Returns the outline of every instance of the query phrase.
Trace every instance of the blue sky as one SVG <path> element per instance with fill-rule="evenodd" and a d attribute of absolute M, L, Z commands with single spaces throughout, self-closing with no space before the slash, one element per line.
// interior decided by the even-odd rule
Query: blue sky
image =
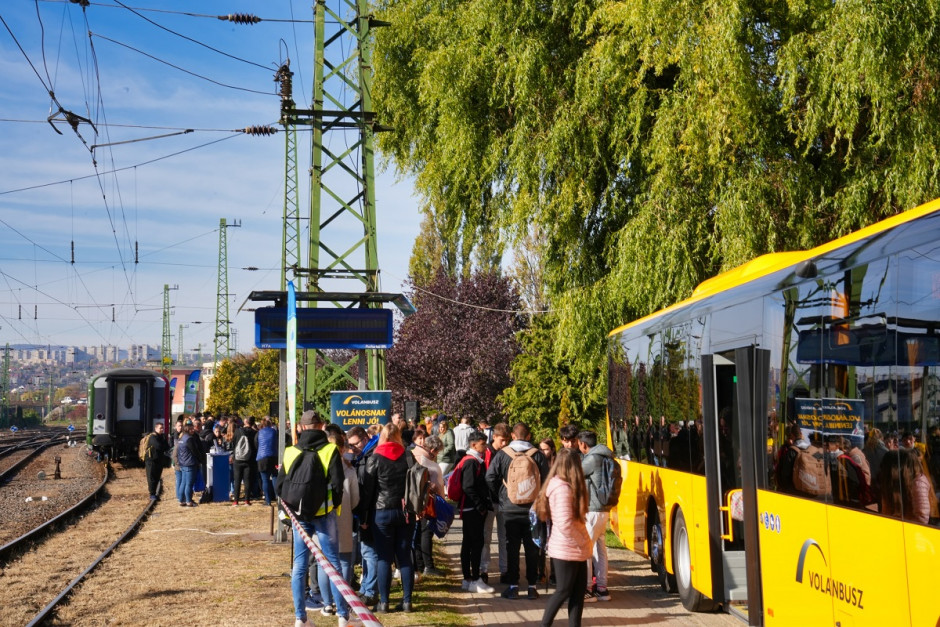
<path fill-rule="evenodd" d="M 119 7 L 115 0 L 94 1 L 85 10 L 67 0 L 5 0 L 0 11 L 0 101 L 0 344 L 128 345 L 132 343 L 161 344 L 164 283 L 179 288 L 170 292 L 174 352 L 182 323 L 185 351 L 201 343 L 205 355 L 211 353 L 215 329 L 219 220 L 240 221 L 242 227 L 228 229 L 229 307 L 239 351 L 249 351 L 254 339 L 253 313 L 235 313 L 251 291 L 279 289 L 284 181 L 284 134 L 258 138 L 231 132 L 251 125 L 276 125 L 281 105 L 273 78 L 278 65 L 290 57 L 297 107 L 309 107 L 313 69 L 313 29 L 311 0 L 246 1 L 138 0 Z M 398 181 L 392 167 L 378 157 L 376 167 L 378 249 L 383 291 L 400 291 L 421 217 L 410 180 Z M 301 215 L 306 216 L 308 203 L 309 132 L 298 133 Z M 337 222 L 322 238 L 341 251 L 362 234 Z M 75 132 L 63 121 L 55 124 L 61 135 L 45 120 L 61 108 L 93 121 L 98 131 L 82 121 Z M 219 20 L 215 15 L 251 12 L 264 20 L 251 26 Z M 341 149 L 353 139 L 334 136 L 332 149 Z M 327 288 L 360 291 L 351 281 Z"/>

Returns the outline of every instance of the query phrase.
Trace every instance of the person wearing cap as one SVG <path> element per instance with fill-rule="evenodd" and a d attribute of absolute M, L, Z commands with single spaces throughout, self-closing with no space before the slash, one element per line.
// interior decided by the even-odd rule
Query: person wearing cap
<path fill-rule="evenodd" d="M 311 467 L 307 456 L 315 456 L 313 462 L 321 464 L 326 476 L 326 485 L 325 499 L 320 503 L 302 503 L 303 511 L 294 512 L 300 526 L 308 536 L 315 532 L 324 556 L 339 572 L 337 510 L 342 504 L 345 474 L 342 463 L 342 453 L 335 444 L 329 442 L 323 429 L 324 423 L 315 410 L 307 410 L 301 416 L 298 428 L 299 432 L 296 444 L 286 449 L 275 487 L 276 494 L 282 498 L 289 477 L 293 482 L 292 470 Z M 305 593 L 306 583 L 309 570 L 310 551 L 296 527 L 293 530 L 294 554 L 291 581 L 292 596 L 295 612 L 295 627 L 308 627 Z M 332 582 L 327 587 L 321 578 L 320 590 L 324 603 L 321 615 L 333 615 L 329 601 L 336 600 L 339 627 L 348 625 L 349 608 Z M 325 479 L 315 466 L 311 481 L 321 482 Z"/>
<path fill-rule="evenodd" d="M 437 461 L 441 468 L 442 476 L 446 477 L 455 464 L 457 456 L 457 452 L 454 433 L 450 428 L 448 419 L 446 415 L 442 413 L 437 418 L 436 423 L 439 436 L 442 442 L 442 448 L 438 454 Z"/>

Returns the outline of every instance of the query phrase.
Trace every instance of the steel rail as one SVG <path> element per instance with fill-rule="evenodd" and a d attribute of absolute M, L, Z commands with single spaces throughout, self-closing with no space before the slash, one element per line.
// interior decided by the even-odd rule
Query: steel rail
<path fill-rule="evenodd" d="M 26 465 L 41 453 L 56 444 L 61 443 L 58 439 L 61 438 L 61 434 L 55 434 L 49 441 L 38 446 L 26 456 L 4 471 L 0 473 L 0 486 L 4 483 Z"/>
<path fill-rule="evenodd" d="M 52 611 L 70 595 L 74 588 L 119 546 L 136 532 L 146 516 L 152 511 L 158 501 L 149 499 L 147 505 L 138 517 L 124 532 L 118 539 L 107 548 L 81 573 L 74 579 L 45 607 L 28 623 L 26 627 L 31 627 L 42 624 Z M 162 494 L 162 478 L 157 490 L 158 496 Z"/>
<path fill-rule="evenodd" d="M 70 508 L 46 522 L 17 538 L 0 547 L 0 568 L 6 565 L 10 556 L 21 546 L 27 542 L 36 539 L 43 533 L 49 530 L 52 526 L 70 516 L 77 513 L 90 505 L 91 500 L 97 497 L 105 487 L 110 475 L 110 471 L 106 471 L 104 478 L 98 487 L 86 497 Z"/>

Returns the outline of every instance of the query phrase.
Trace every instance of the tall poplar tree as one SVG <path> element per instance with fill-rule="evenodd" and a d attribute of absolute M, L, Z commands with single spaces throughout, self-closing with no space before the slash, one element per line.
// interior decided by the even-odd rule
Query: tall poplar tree
<path fill-rule="evenodd" d="M 375 97 L 381 120 L 396 130 L 380 136 L 381 146 L 401 171 L 413 176 L 433 213 L 468 236 L 490 228 L 516 239 L 535 224 L 545 236 L 545 286 L 557 312 L 556 349 L 584 373 L 595 377 L 608 329 L 688 296 L 699 281 L 763 253 L 808 248 L 940 195 L 940 68 L 938 3 L 924 0 L 815 0 L 766 2 L 669 0 L 381 0 L 376 14 L 393 25 L 377 32 L 375 53 Z"/>

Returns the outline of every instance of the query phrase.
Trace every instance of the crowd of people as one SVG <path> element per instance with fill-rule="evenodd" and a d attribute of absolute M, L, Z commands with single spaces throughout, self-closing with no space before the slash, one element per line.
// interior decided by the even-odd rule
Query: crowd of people
<path fill-rule="evenodd" d="M 463 521 L 460 555 L 461 589 L 472 593 L 495 594 L 497 582 L 503 599 L 539 599 L 538 583 L 556 586 L 545 606 L 542 625 L 551 625 L 559 608 L 567 602 L 569 625 L 580 625 L 584 603 L 609 600 L 605 535 L 609 513 L 619 494 L 619 476 L 611 449 L 597 442 L 596 434 L 570 425 L 561 429 L 562 448 L 556 452 L 553 438 L 534 443 L 527 424 L 494 424 L 462 418 L 453 429 L 446 415 L 434 415 L 419 424 L 411 424 L 396 413 L 386 425 L 356 426 L 344 432 L 334 425 L 327 425 L 315 411 L 306 411 L 299 421 L 300 435 L 296 445 L 289 448 L 277 478 L 276 491 L 291 508 L 305 532 L 315 536 L 326 558 L 351 585 L 354 581 L 354 565 L 360 564 L 358 596 L 377 613 L 413 611 L 412 594 L 422 577 L 444 575 L 434 564 L 432 523 L 411 513 L 405 503 L 409 471 L 416 466 L 426 468 L 430 495 L 449 496 Z M 312 556 L 295 529 L 292 592 L 297 627 L 308 625 L 308 612 L 319 611 L 322 616 L 336 616 L 340 627 L 357 624 L 352 612 Z M 491 553 L 495 528 L 498 575 L 490 579 Z M 391 600 L 393 579 L 401 580 L 401 601 Z"/>
<path fill-rule="evenodd" d="M 919 441 L 913 432 L 884 434 L 880 428 L 870 428 L 863 438 L 838 434 L 824 435 L 818 432 L 804 432 L 797 423 L 791 423 L 787 428 L 785 445 L 780 448 L 774 461 L 774 482 L 777 489 L 784 492 L 817 498 L 829 499 L 838 504 L 855 507 L 922 524 L 939 524 L 940 516 L 936 488 L 940 479 L 940 427 L 935 427 L 926 442 Z"/>
<path fill-rule="evenodd" d="M 157 488 L 165 468 L 172 467 L 175 477 L 176 498 L 182 507 L 197 507 L 195 492 L 201 492 L 203 501 L 212 497 L 206 486 L 208 466 L 208 455 L 228 455 L 231 470 L 229 484 L 212 488 L 227 491 L 231 505 L 252 505 L 252 499 L 262 498 L 268 506 L 275 502 L 274 481 L 277 475 L 278 453 L 278 430 L 276 424 L 267 416 L 258 421 L 255 417 L 221 416 L 216 420 L 211 414 L 197 413 L 190 416 L 183 414 L 179 416 L 169 434 L 164 434 L 164 423 L 156 423 L 153 431 L 142 438 L 139 456 L 145 464 L 150 499 L 157 500 Z"/>

